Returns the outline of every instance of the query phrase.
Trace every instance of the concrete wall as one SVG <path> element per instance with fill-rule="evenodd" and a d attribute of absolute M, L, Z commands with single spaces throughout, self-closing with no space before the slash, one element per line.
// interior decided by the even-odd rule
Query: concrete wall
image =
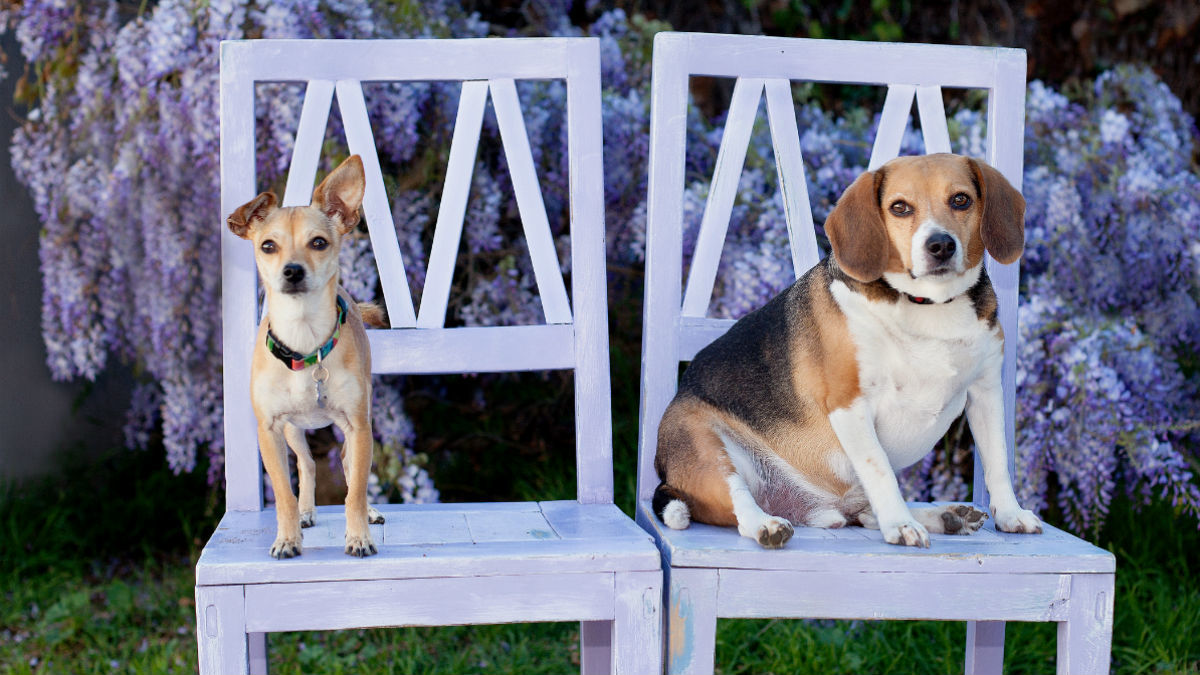
<path fill-rule="evenodd" d="M 46 355 L 40 329 L 41 286 L 38 256 L 39 224 L 27 194 L 12 172 L 8 149 L 18 113 L 11 100 L 15 83 L 25 68 L 11 32 L 0 39 L 7 61 L 8 77 L 0 82 L 0 243 L 0 483 L 52 472 L 67 449 L 81 448 L 92 453 L 120 444 L 123 413 L 128 403 L 129 373 L 114 367 L 94 384 L 53 382 L 45 362 Z"/>

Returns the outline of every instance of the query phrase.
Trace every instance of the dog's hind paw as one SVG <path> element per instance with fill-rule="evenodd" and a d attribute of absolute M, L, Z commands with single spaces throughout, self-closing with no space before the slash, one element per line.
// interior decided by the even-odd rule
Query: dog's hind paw
<path fill-rule="evenodd" d="M 295 557 L 301 555 L 302 549 L 301 539 L 297 538 L 292 538 L 280 536 L 274 542 L 269 551 L 270 555 L 276 559 L 285 559 Z"/>
<path fill-rule="evenodd" d="M 757 542 L 765 548 L 771 549 L 782 548 L 795 532 L 791 523 L 786 519 L 778 517 L 772 517 L 760 525 L 757 532 Z"/>
<path fill-rule="evenodd" d="M 944 534 L 955 534 L 966 535 L 974 533 L 980 529 L 988 517 L 987 513 L 966 504 L 955 504 L 947 507 L 940 515 L 941 522 Z"/>
<path fill-rule="evenodd" d="M 345 554 L 360 558 L 368 557 L 377 553 L 377 549 L 369 534 L 364 536 L 354 536 L 347 534 L 346 539 Z"/>
<path fill-rule="evenodd" d="M 374 506 L 368 506 L 368 522 L 371 524 L 381 524 L 385 523 L 385 518 Z"/>
<path fill-rule="evenodd" d="M 309 528 L 315 526 L 315 510 L 313 511 L 305 511 L 301 513 L 299 523 L 301 528 Z"/>

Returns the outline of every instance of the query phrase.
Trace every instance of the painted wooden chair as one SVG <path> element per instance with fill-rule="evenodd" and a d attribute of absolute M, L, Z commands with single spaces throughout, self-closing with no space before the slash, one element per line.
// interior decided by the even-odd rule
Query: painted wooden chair
<path fill-rule="evenodd" d="M 1010 535 L 989 527 L 971 536 L 932 535 L 932 549 L 887 545 L 877 530 L 800 528 L 783 550 L 766 550 L 731 529 L 695 524 L 682 532 L 665 527 L 651 511 L 651 498 L 658 481 L 653 465 L 658 424 L 677 387 L 679 366 L 731 326 L 732 321 L 706 317 L 719 260 L 753 122 L 764 92 L 774 151 L 782 185 L 793 262 L 798 275 L 819 260 L 790 85 L 795 80 L 881 85 L 889 87 L 869 164 L 874 168 L 897 155 L 915 97 L 927 152 L 950 151 L 941 87 L 987 89 L 987 158 L 1016 188 L 1021 189 L 1026 60 L 1023 50 L 660 32 L 654 46 L 637 519 L 658 540 L 666 574 L 667 673 L 712 673 L 717 618 L 802 617 L 845 619 L 922 619 L 967 621 L 966 673 L 1001 672 L 1005 621 L 1058 621 L 1058 673 L 1106 673 L 1110 656 L 1115 561 L 1112 555 L 1049 525 L 1043 535 Z M 689 76 L 737 78 L 687 283 L 683 289 L 681 227 L 686 138 L 685 125 Z M 986 261 L 1000 299 L 1000 317 L 1006 337 L 1004 379 L 1010 466 L 1012 460 L 1018 267 Z M 987 492 L 977 461 L 973 497 L 986 510 Z"/>
<path fill-rule="evenodd" d="M 227 511 L 196 564 L 196 598 L 200 672 L 225 673 L 266 672 L 266 632 L 367 627 L 580 620 L 583 672 L 651 673 L 661 670 L 661 560 L 651 538 L 613 504 L 598 42 L 594 38 L 573 39 L 326 41 L 234 41 L 221 45 L 221 151 L 222 217 L 256 194 L 254 88 L 257 82 L 308 82 L 283 205 L 308 204 L 332 99 L 336 94 L 351 152 L 362 155 L 368 179 L 363 207 L 393 328 L 368 331 L 375 373 L 458 373 L 569 369 L 575 373 L 577 499 L 567 501 L 379 506 L 387 523 L 370 527 L 380 553 L 361 560 L 343 554 L 344 508 L 320 506 L 316 526 L 305 530 L 302 556 L 274 561 L 267 552 L 275 531 L 274 514 L 262 506 L 262 477 L 248 382 L 257 319 L 255 266 L 250 245 L 231 236 L 222 223 L 224 368 Z M 414 311 L 368 118 L 361 81 L 462 80 L 461 96 L 420 311 Z M 544 325 L 444 328 L 444 318 L 485 105 L 491 95 L 546 317 Z M 572 289 L 570 299 L 561 274 L 514 82 L 522 78 L 566 80 Z"/>

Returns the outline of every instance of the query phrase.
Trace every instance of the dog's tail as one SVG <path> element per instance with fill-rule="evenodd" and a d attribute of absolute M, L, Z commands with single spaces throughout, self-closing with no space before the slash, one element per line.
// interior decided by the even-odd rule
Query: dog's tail
<path fill-rule="evenodd" d="M 664 483 L 660 483 L 653 494 L 652 509 L 662 522 L 672 529 L 682 530 L 687 528 L 691 523 L 690 511 L 685 494 L 675 488 Z"/>
<path fill-rule="evenodd" d="M 378 304 L 374 303 L 357 303 L 357 308 L 365 325 L 374 328 L 384 328 L 388 327 L 384 312 Z"/>

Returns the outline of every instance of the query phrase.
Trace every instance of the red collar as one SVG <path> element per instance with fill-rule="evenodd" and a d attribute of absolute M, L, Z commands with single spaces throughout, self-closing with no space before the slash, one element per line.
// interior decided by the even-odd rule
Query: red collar
<path fill-rule="evenodd" d="M 911 302 L 917 304 L 926 305 L 937 304 L 932 299 L 925 297 L 919 297 L 904 293 L 903 295 Z M 951 298 L 941 304 L 945 304 L 951 302 L 955 299 Z"/>

